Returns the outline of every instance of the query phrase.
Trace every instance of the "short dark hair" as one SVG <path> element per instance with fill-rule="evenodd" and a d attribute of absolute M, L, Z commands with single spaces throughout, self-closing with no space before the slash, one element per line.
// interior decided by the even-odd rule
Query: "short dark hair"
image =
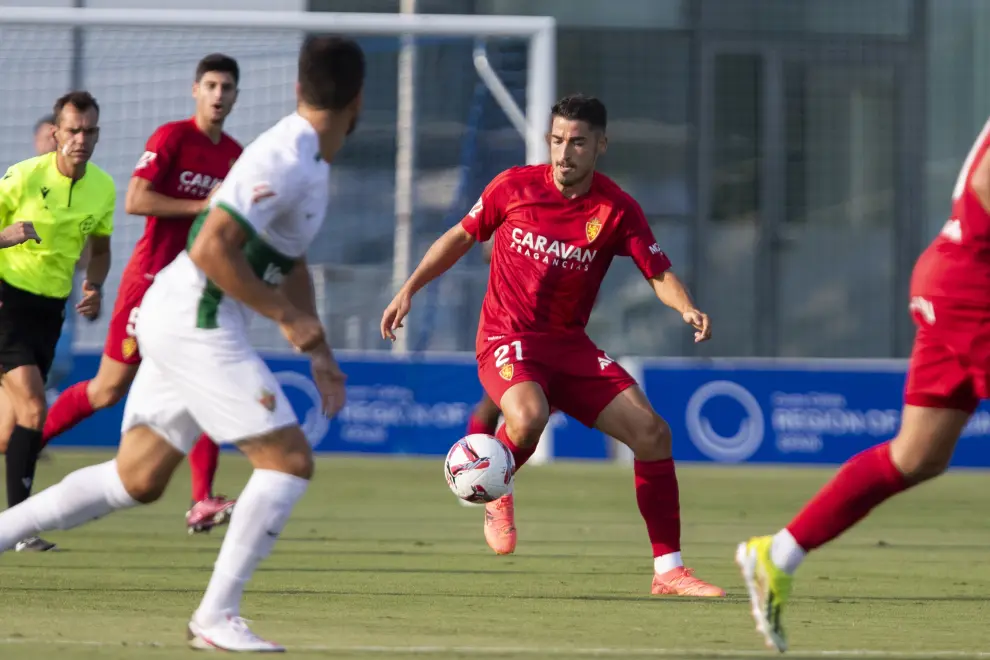
<path fill-rule="evenodd" d="M 37 133 L 42 126 L 50 124 L 53 125 L 55 124 L 55 114 L 47 114 L 38 119 L 34 126 L 34 133 Z"/>
<path fill-rule="evenodd" d="M 82 90 L 68 92 L 56 100 L 53 109 L 54 123 L 57 125 L 60 119 L 62 111 L 67 105 L 71 105 L 81 112 L 85 112 L 90 109 L 94 109 L 99 117 L 100 110 L 98 102 L 90 92 Z"/>
<path fill-rule="evenodd" d="M 584 121 L 593 129 L 605 131 L 607 123 L 607 112 L 604 104 L 597 97 L 574 94 L 562 98 L 551 108 L 551 117 L 559 117 L 573 121 Z"/>
<path fill-rule="evenodd" d="M 200 60 L 197 66 L 195 79 L 198 83 L 206 73 L 212 72 L 225 73 L 230 74 L 236 84 L 239 84 L 239 66 L 236 60 L 233 58 L 221 53 L 211 53 Z"/>
<path fill-rule="evenodd" d="M 366 67 L 364 54 L 360 46 L 354 41 L 344 37 L 324 35 L 310 35 L 304 41 L 300 51 L 298 63 L 298 78 L 301 100 L 311 107 L 322 110 L 340 110 L 346 107 L 356 98 L 363 88 Z"/>

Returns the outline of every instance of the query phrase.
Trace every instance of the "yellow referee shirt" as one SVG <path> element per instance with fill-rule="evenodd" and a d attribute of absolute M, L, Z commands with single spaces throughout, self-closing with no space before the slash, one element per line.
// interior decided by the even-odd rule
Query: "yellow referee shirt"
<path fill-rule="evenodd" d="M 59 172 L 56 163 L 56 156 L 53 152 L 13 164 L 0 181 L 0 230 L 19 221 L 32 222 L 41 240 L 41 244 L 31 241 L 0 251 L 0 279 L 14 287 L 37 295 L 55 298 L 66 298 L 71 294 L 74 271 L 89 235 L 108 236 L 112 233 L 116 194 L 115 183 L 110 175 L 92 163 L 88 163 L 83 177 L 75 181 Z"/>

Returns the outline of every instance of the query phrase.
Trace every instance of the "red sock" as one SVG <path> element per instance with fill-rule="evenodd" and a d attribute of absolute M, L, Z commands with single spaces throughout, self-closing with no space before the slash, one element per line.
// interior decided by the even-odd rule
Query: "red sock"
<path fill-rule="evenodd" d="M 62 392 L 48 411 L 43 431 L 41 446 L 44 447 L 53 438 L 72 428 L 80 422 L 92 415 L 94 411 L 87 394 L 88 380 L 74 384 Z"/>
<path fill-rule="evenodd" d="M 512 454 L 515 462 L 515 471 L 519 470 L 535 452 L 537 445 L 536 443 L 531 447 L 519 447 L 507 436 L 506 425 L 503 424 L 497 431 L 496 436 L 509 450 Z"/>
<path fill-rule="evenodd" d="M 873 508 L 894 495 L 908 488 L 908 484 L 890 458 L 889 441 L 864 451 L 851 458 L 790 523 L 787 528 L 800 547 L 807 551 L 817 548 L 834 539 L 865 517 Z"/>
<path fill-rule="evenodd" d="M 497 424 L 497 417 L 494 424 L 490 423 L 489 420 L 484 419 L 475 415 L 471 415 L 468 422 L 467 429 L 467 434 L 478 434 L 495 435 Z"/>
<path fill-rule="evenodd" d="M 190 466 L 193 502 L 198 502 L 212 496 L 212 487 L 218 463 L 219 447 L 207 435 L 202 434 L 188 456 Z"/>
<path fill-rule="evenodd" d="M 638 507 L 646 525 L 653 552 L 653 557 L 657 557 L 680 551 L 680 536 L 681 530 L 679 506 L 679 491 L 673 459 L 665 459 L 657 461 L 634 461 L 635 490 Z"/>

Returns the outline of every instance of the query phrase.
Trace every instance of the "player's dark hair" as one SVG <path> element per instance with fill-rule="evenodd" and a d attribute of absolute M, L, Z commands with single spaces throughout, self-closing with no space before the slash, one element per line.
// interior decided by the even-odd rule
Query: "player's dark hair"
<path fill-rule="evenodd" d="M 211 53 L 200 60 L 197 66 L 195 81 L 199 82 L 206 73 L 214 72 L 230 74 L 234 81 L 235 85 L 239 83 L 239 65 L 235 59 L 221 53 Z"/>
<path fill-rule="evenodd" d="M 87 91 L 81 90 L 69 92 L 60 97 L 56 101 L 53 108 L 54 122 L 57 125 L 61 117 L 61 113 L 66 106 L 71 105 L 81 112 L 85 112 L 91 109 L 95 110 L 98 117 L 100 112 L 99 104 L 93 95 Z"/>
<path fill-rule="evenodd" d="M 322 35 L 310 35 L 305 39 L 300 51 L 298 63 L 298 78 L 300 99 L 307 105 L 319 110 L 341 110 L 349 105 L 356 98 L 363 88 L 366 67 L 364 54 L 360 46 L 354 41 L 345 37 Z"/>
<path fill-rule="evenodd" d="M 38 119 L 34 126 L 34 133 L 37 133 L 42 126 L 50 124 L 53 125 L 55 124 L 55 114 L 47 114 Z"/>
<path fill-rule="evenodd" d="M 585 121 L 592 129 L 604 131 L 607 123 L 607 112 L 604 104 L 596 97 L 575 94 L 563 97 L 552 107 L 551 118 L 558 117 L 573 121 Z"/>

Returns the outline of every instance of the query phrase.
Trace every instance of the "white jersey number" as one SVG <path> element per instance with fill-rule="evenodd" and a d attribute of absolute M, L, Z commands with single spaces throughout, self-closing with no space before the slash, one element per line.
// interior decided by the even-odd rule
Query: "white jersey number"
<path fill-rule="evenodd" d="M 494 353 L 496 359 L 495 365 L 498 369 L 510 362 L 509 351 L 510 353 L 510 347 L 515 349 L 515 361 L 521 361 L 523 357 L 521 342 L 522 341 L 516 340 L 509 344 L 505 344 L 497 347 Z"/>

